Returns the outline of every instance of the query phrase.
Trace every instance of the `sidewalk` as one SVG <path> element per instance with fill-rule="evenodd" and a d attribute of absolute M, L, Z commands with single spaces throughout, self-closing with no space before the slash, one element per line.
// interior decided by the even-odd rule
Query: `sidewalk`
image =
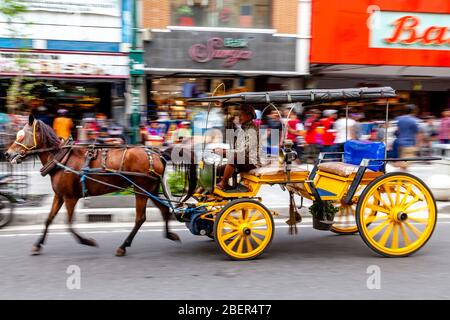
<path fill-rule="evenodd" d="M 75 222 L 82 223 L 95 222 L 90 219 L 97 219 L 94 221 L 119 223 L 122 222 L 134 222 L 135 218 L 135 208 L 83 208 L 83 199 L 77 204 L 75 216 Z M 39 207 L 28 207 L 16 208 L 13 221 L 10 225 L 20 225 L 43 224 L 45 221 L 50 211 L 52 199 L 52 195 L 49 195 L 44 201 L 43 205 Z M 278 218 L 287 218 L 288 214 L 289 194 L 281 190 L 279 186 L 263 186 L 259 194 L 263 200 L 263 204 L 271 210 L 278 214 Z M 147 221 L 152 222 L 162 221 L 162 217 L 158 209 L 149 204 L 147 211 Z M 438 214 L 450 214 L 450 201 L 437 201 Z M 62 208 L 55 219 L 54 223 L 65 223 L 67 218 L 66 208 Z M 304 199 L 303 207 L 300 211 L 301 215 L 305 217 L 310 216 L 308 208 L 312 203 L 309 199 Z M 297 205 L 300 205 L 300 198 L 296 197 Z"/>
<path fill-rule="evenodd" d="M 30 179 L 30 194 L 47 194 L 40 206 L 28 207 L 17 207 L 11 225 L 20 225 L 43 224 L 48 216 L 51 207 L 53 195 L 49 177 L 41 177 L 38 171 L 29 171 Z M 107 222 L 134 222 L 135 216 L 135 211 L 132 201 L 129 208 L 87 208 L 83 205 L 86 201 L 82 198 L 77 205 L 75 216 L 75 222 L 84 223 L 96 221 Z M 263 204 L 272 210 L 279 214 L 280 219 L 288 216 L 289 194 L 281 190 L 280 186 L 276 185 L 273 186 L 263 185 L 258 195 L 262 198 Z M 450 175 L 450 165 L 435 164 L 415 164 L 409 171 L 425 181 L 435 174 L 445 174 Z M 147 211 L 147 221 L 161 221 L 162 219 L 158 209 L 149 204 Z M 438 213 L 450 213 L 450 201 L 437 201 Z M 65 223 L 67 218 L 66 209 L 63 207 L 55 219 L 54 223 Z M 310 200 L 304 199 L 304 207 L 300 211 L 303 216 L 309 216 L 308 208 L 312 203 Z M 100 202 L 100 199 L 91 198 L 87 200 L 92 203 L 96 202 Z M 300 198 L 296 197 L 297 205 L 300 205 Z"/>

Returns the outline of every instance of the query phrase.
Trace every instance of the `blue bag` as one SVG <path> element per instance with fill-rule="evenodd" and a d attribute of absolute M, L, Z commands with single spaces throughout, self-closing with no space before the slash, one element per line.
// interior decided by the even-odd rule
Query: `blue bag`
<path fill-rule="evenodd" d="M 360 165 L 362 159 L 384 159 L 385 155 L 385 144 L 382 142 L 371 142 L 352 140 L 350 140 L 344 143 L 344 162 L 349 164 Z M 374 171 L 382 171 L 384 168 L 384 163 L 378 162 L 371 162 L 371 165 L 367 167 Z"/>

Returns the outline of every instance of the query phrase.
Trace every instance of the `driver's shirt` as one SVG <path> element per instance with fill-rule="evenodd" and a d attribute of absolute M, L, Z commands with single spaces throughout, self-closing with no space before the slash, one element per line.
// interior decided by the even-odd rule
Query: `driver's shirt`
<path fill-rule="evenodd" d="M 258 129 L 253 121 L 249 121 L 241 125 L 241 128 L 237 129 L 234 136 L 235 141 L 234 145 L 234 149 L 230 150 L 229 149 L 228 158 L 229 163 L 240 164 L 251 164 L 256 166 L 260 166 L 260 146 L 259 142 Z"/>

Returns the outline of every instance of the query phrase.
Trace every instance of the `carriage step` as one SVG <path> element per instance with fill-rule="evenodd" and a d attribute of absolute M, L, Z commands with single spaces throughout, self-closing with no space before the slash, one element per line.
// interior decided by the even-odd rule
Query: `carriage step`
<path fill-rule="evenodd" d="M 247 187 L 241 184 L 238 185 L 232 189 L 228 189 L 223 192 L 227 193 L 243 193 L 250 192 L 250 189 Z"/>

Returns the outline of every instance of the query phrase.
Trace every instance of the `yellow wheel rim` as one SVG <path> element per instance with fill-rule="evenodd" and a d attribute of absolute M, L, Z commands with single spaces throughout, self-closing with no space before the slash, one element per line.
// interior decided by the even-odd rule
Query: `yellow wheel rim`
<path fill-rule="evenodd" d="M 261 254 L 271 241 L 273 232 L 273 223 L 269 212 L 259 205 L 252 202 L 242 202 L 231 206 L 220 215 L 216 228 L 216 240 L 224 252 L 231 257 L 235 259 L 249 259 Z"/>
<path fill-rule="evenodd" d="M 383 254 L 391 256 L 399 256 L 411 254 L 421 248 L 431 236 L 436 222 L 436 209 L 434 200 L 429 190 L 416 178 L 406 175 L 393 175 L 380 180 L 369 189 L 362 200 L 358 214 L 360 233 L 372 248 Z"/>

